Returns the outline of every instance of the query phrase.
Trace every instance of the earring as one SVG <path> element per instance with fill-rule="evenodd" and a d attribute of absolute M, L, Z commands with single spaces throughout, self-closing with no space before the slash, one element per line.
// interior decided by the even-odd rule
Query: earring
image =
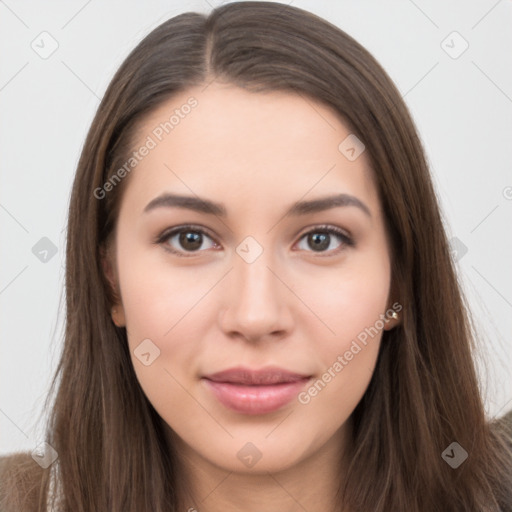
<path fill-rule="evenodd" d="M 390 314 L 391 318 L 393 318 L 395 320 L 399 319 L 398 318 L 398 313 L 395 311 L 393 311 L 391 315 Z"/>
<path fill-rule="evenodd" d="M 118 327 L 119 327 L 116 321 L 115 320 L 114 315 L 118 314 L 117 313 L 117 309 L 114 307 L 113 309 L 112 307 L 111 314 L 112 312 L 111 316 L 113 323 Z"/>

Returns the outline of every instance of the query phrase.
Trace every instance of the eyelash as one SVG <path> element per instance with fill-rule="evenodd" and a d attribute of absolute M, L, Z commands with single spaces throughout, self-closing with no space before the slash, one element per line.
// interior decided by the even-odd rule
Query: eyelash
<path fill-rule="evenodd" d="M 171 248 L 166 242 L 173 236 L 187 231 L 201 234 L 210 238 L 218 245 L 212 236 L 204 229 L 198 226 L 190 225 L 185 225 L 167 230 L 158 235 L 154 243 L 164 245 L 165 250 L 180 257 L 192 257 L 203 251 L 190 251 L 189 255 Z M 335 235 L 341 239 L 342 243 L 341 247 L 330 251 L 320 251 L 316 253 L 321 257 L 330 257 L 335 255 L 347 248 L 356 246 L 354 241 L 342 230 L 333 226 L 327 225 L 319 225 L 302 234 L 299 241 L 309 234 L 316 233 Z M 311 252 L 315 253 L 315 251 L 306 251 Z"/>

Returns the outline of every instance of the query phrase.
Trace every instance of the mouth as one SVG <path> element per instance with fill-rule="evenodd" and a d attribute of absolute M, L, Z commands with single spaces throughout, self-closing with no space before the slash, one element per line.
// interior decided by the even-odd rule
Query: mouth
<path fill-rule="evenodd" d="M 224 406 L 239 413 L 250 415 L 260 415 L 275 411 L 283 407 L 295 398 L 312 376 L 293 372 L 281 368 L 269 367 L 259 370 L 254 370 L 238 367 L 209 375 L 202 378 L 211 393 Z"/>

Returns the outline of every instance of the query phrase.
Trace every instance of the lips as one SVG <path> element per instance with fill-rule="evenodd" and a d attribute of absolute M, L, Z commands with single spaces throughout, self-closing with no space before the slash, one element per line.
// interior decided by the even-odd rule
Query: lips
<path fill-rule="evenodd" d="M 244 385 L 271 385 L 275 384 L 296 382 L 305 378 L 309 378 L 309 375 L 294 373 L 278 367 L 269 367 L 258 370 L 252 370 L 241 367 L 237 367 L 203 377 L 214 382 L 220 382 Z"/>
<path fill-rule="evenodd" d="M 259 415 L 268 413 L 278 410 L 290 402 L 303 388 L 312 376 L 292 372 L 276 367 L 269 367 L 259 370 L 253 370 L 239 367 L 215 373 L 202 378 L 207 388 L 219 402 L 227 408 L 246 415 Z"/>

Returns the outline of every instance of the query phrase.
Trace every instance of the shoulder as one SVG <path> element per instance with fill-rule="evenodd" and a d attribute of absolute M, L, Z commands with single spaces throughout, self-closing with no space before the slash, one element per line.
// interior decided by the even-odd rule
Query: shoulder
<path fill-rule="evenodd" d="M 37 509 L 40 484 L 43 470 L 34 460 L 29 452 L 18 452 L 0 456 L 0 512 L 7 512 L 15 511 L 22 512 L 29 512 Z"/>
<path fill-rule="evenodd" d="M 511 428 L 512 430 L 512 409 L 502 417 L 501 420 L 508 424 L 509 428 Z"/>
<path fill-rule="evenodd" d="M 494 419 L 490 424 L 492 430 L 500 435 L 500 436 L 512 449 L 512 409 L 498 419 Z"/>
<path fill-rule="evenodd" d="M 495 474 L 495 497 L 497 498 L 503 512 L 512 512 L 512 409 L 504 415 L 498 418 L 491 420 L 489 424 L 491 434 L 493 439 L 494 449 L 492 454 L 498 474 Z"/>

